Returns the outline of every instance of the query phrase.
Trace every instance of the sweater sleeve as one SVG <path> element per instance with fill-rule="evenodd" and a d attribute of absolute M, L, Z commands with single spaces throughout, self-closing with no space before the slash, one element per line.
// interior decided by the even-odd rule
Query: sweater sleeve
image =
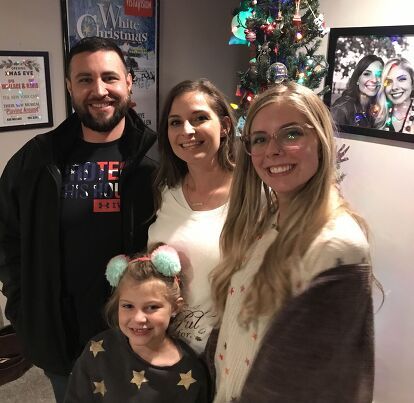
<path fill-rule="evenodd" d="M 93 394 L 91 379 L 91 371 L 89 363 L 90 361 L 90 353 L 88 349 L 89 343 L 81 355 L 77 360 L 70 376 L 65 398 L 64 403 L 90 403 L 96 400 Z"/>
<path fill-rule="evenodd" d="M 253 402 L 259 398 L 262 403 L 284 403 L 288 402 L 303 403 L 368 403 L 372 403 L 374 364 L 373 333 L 373 316 L 371 290 L 372 277 L 370 265 L 366 264 L 341 265 L 328 270 L 315 277 L 305 291 L 288 302 L 271 323 L 245 383 L 239 403 Z"/>

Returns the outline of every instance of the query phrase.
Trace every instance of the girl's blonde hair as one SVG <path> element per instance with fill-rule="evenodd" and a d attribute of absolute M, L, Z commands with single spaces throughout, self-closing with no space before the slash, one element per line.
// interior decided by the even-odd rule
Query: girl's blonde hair
<path fill-rule="evenodd" d="M 381 79 L 381 86 L 377 96 L 377 104 L 378 110 L 376 114 L 376 118 L 374 124 L 376 128 L 383 129 L 387 127 L 388 121 L 392 116 L 390 116 L 389 110 L 392 105 L 392 102 L 388 100 L 385 91 L 385 89 L 388 84 L 388 77 L 392 68 L 396 67 L 400 67 L 409 73 L 413 85 L 413 89 L 411 93 L 412 98 L 414 94 L 414 68 L 408 60 L 404 58 L 394 58 L 389 60 L 388 60 L 383 69 Z"/>
<path fill-rule="evenodd" d="M 336 148 L 334 138 L 334 126 L 329 111 L 317 95 L 306 87 L 293 83 L 272 87 L 257 97 L 250 107 L 243 131 L 243 136 L 248 136 L 255 116 L 260 110 L 270 104 L 286 104 L 302 113 L 317 135 L 319 142 L 319 166 L 317 172 L 296 194 L 290 202 L 283 225 L 275 241 L 270 245 L 246 295 L 239 316 L 239 322 L 247 326 L 256 316 L 275 313 L 284 301 L 292 295 L 290 275 L 322 228 L 333 215 L 334 210 L 338 213 L 345 210 L 353 216 L 365 231 L 364 221 L 351 211 L 338 193 L 334 185 L 335 177 Z M 220 243 L 222 258 L 221 263 L 211 272 L 212 293 L 219 321 L 223 314 L 227 295 L 232 275 L 241 268 L 243 260 L 250 247 L 275 217 L 278 205 L 277 194 L 263 182 L 257 174 L 252 164 L 251 157 L 239 148 L 230 196 L 228 215 L 221 234 Z M 263 204 L 262 187 L 266 198 Z"/>
<path fill-rule="evenodd" d="M 175 311 L 178 307 L 176 302 L 181 296 L 181 288 L 182 280 L 181 273 L 175 276 L 165 276 L 158 271 L 150 260 L 135 260 L 142 257 L 147 258 L 150 253 L 163 243 L 158 243 L 153 246 L 147 254 L 138 254 L 132 257 L 131 260 L 120 279 L 118 284 L 114 289 L 104 309 L 104 314 L 107 322 L 110 327 L 119 327 L 118 314 L 118 308 L 121 288 L 127 283 L 132 281 L 138 283 L 143 283 L 152 280 L 157 280 L 165 284 L 166 288 L 166 298 L 172 305 Z"/>

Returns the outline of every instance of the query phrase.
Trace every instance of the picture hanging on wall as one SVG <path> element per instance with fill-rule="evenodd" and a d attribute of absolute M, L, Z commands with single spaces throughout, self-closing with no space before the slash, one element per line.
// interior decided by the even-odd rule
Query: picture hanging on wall
<path fill-rule="evenodd" d="M 53 126 L 53 119 L 50 83 L 49 60 L 47 52 L 20 51 L 0 51 L 0 131 L 12 131 L 26 129 L 34 129 Z"/>
<path fill-rule="evenodd" d="M 340 131 L 360 135 L 410 142 L 414 142 L 414 26 L 384 26 L 374 27 L 331 28 L 329 36 L 328 55 L 329 68 L 326 83 L 332 89 L 325 96 L 325 100 Z"/>
<path fill-rule="evenodd" d="M 67 55 L 71 47 L 82 38 L 89 36 L 96 36 L 113 39 L 121 49 L 124 55 L 128 70 L 132 77 L 133 82 L 131 98 L 131 104 L 137 113 L 148 126 L 155 130 L 157 126 L 158 116 L 158 54 L 159 0 L 108 0 L 101 2 L 78 0 L 61 0 L 65 55 Z M 72 106 L 69 94 L 67 96 L 68 114 L 72 112 Z"/>

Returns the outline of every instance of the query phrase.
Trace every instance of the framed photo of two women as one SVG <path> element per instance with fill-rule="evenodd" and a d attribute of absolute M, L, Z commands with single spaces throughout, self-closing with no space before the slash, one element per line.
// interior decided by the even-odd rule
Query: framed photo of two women
<path fill-rule="evenodd" d="M 67 55 L 71 47 L 81 39 L 87 36 L 98 36 L 113 39 L 122 50 L 129 72 L 132 76 L 133 82 L 131 98 L 132 106 L 147 125 L 155 130 L 157 126 L 158 114 L 158 38 L 159 16 L 159 0 L 61 0 L 62 20 L 65 53 Z M 72 111 L 70 97 L 67 96 L 68 114 Z"/>
<path fill-rule="evenodd" d="M 394 26 L 372 27 L 332 28 L 330 32 L 328 50 L 328 58 L 329 68 L 326 83 L 332 90 L 325 95 L 325 102 L 330 107 L 333 118 L 340 131 L 360 135 L 410 142 L 414 142 L 414 26 Z"/>

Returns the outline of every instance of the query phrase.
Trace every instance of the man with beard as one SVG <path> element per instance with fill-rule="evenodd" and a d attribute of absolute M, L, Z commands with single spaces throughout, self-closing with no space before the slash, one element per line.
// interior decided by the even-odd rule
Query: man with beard
<path fill-rule="evenodd" d="M 121 51 L 112 40 L 95 37 L 83 39 L 72 48 L 68 58 L 66 82 L 75 112 L 59 126 L 50 132 L 36 136 L 26 144 L 9 161 L 0 180 L 0 280 L 3 284 L 3 293 L 7 298 L 6 313 L 24 346 L 27 357 L 37 366 L 43 369 L 50 379 L 58 402 L 63 401 L 67 379 L 74 362 L 89 339 L 106 327 L 102 315 L 102 308 L 110 292 L 104 277 L 105 266 L 110 258 L 121 253 L 129 254 L 146 248 L 147 230 L 153 214 L 152 179 L 156 163 L 146 154 L 155 141 L 156 136 L 129 107 L 132 81 Z"/>

